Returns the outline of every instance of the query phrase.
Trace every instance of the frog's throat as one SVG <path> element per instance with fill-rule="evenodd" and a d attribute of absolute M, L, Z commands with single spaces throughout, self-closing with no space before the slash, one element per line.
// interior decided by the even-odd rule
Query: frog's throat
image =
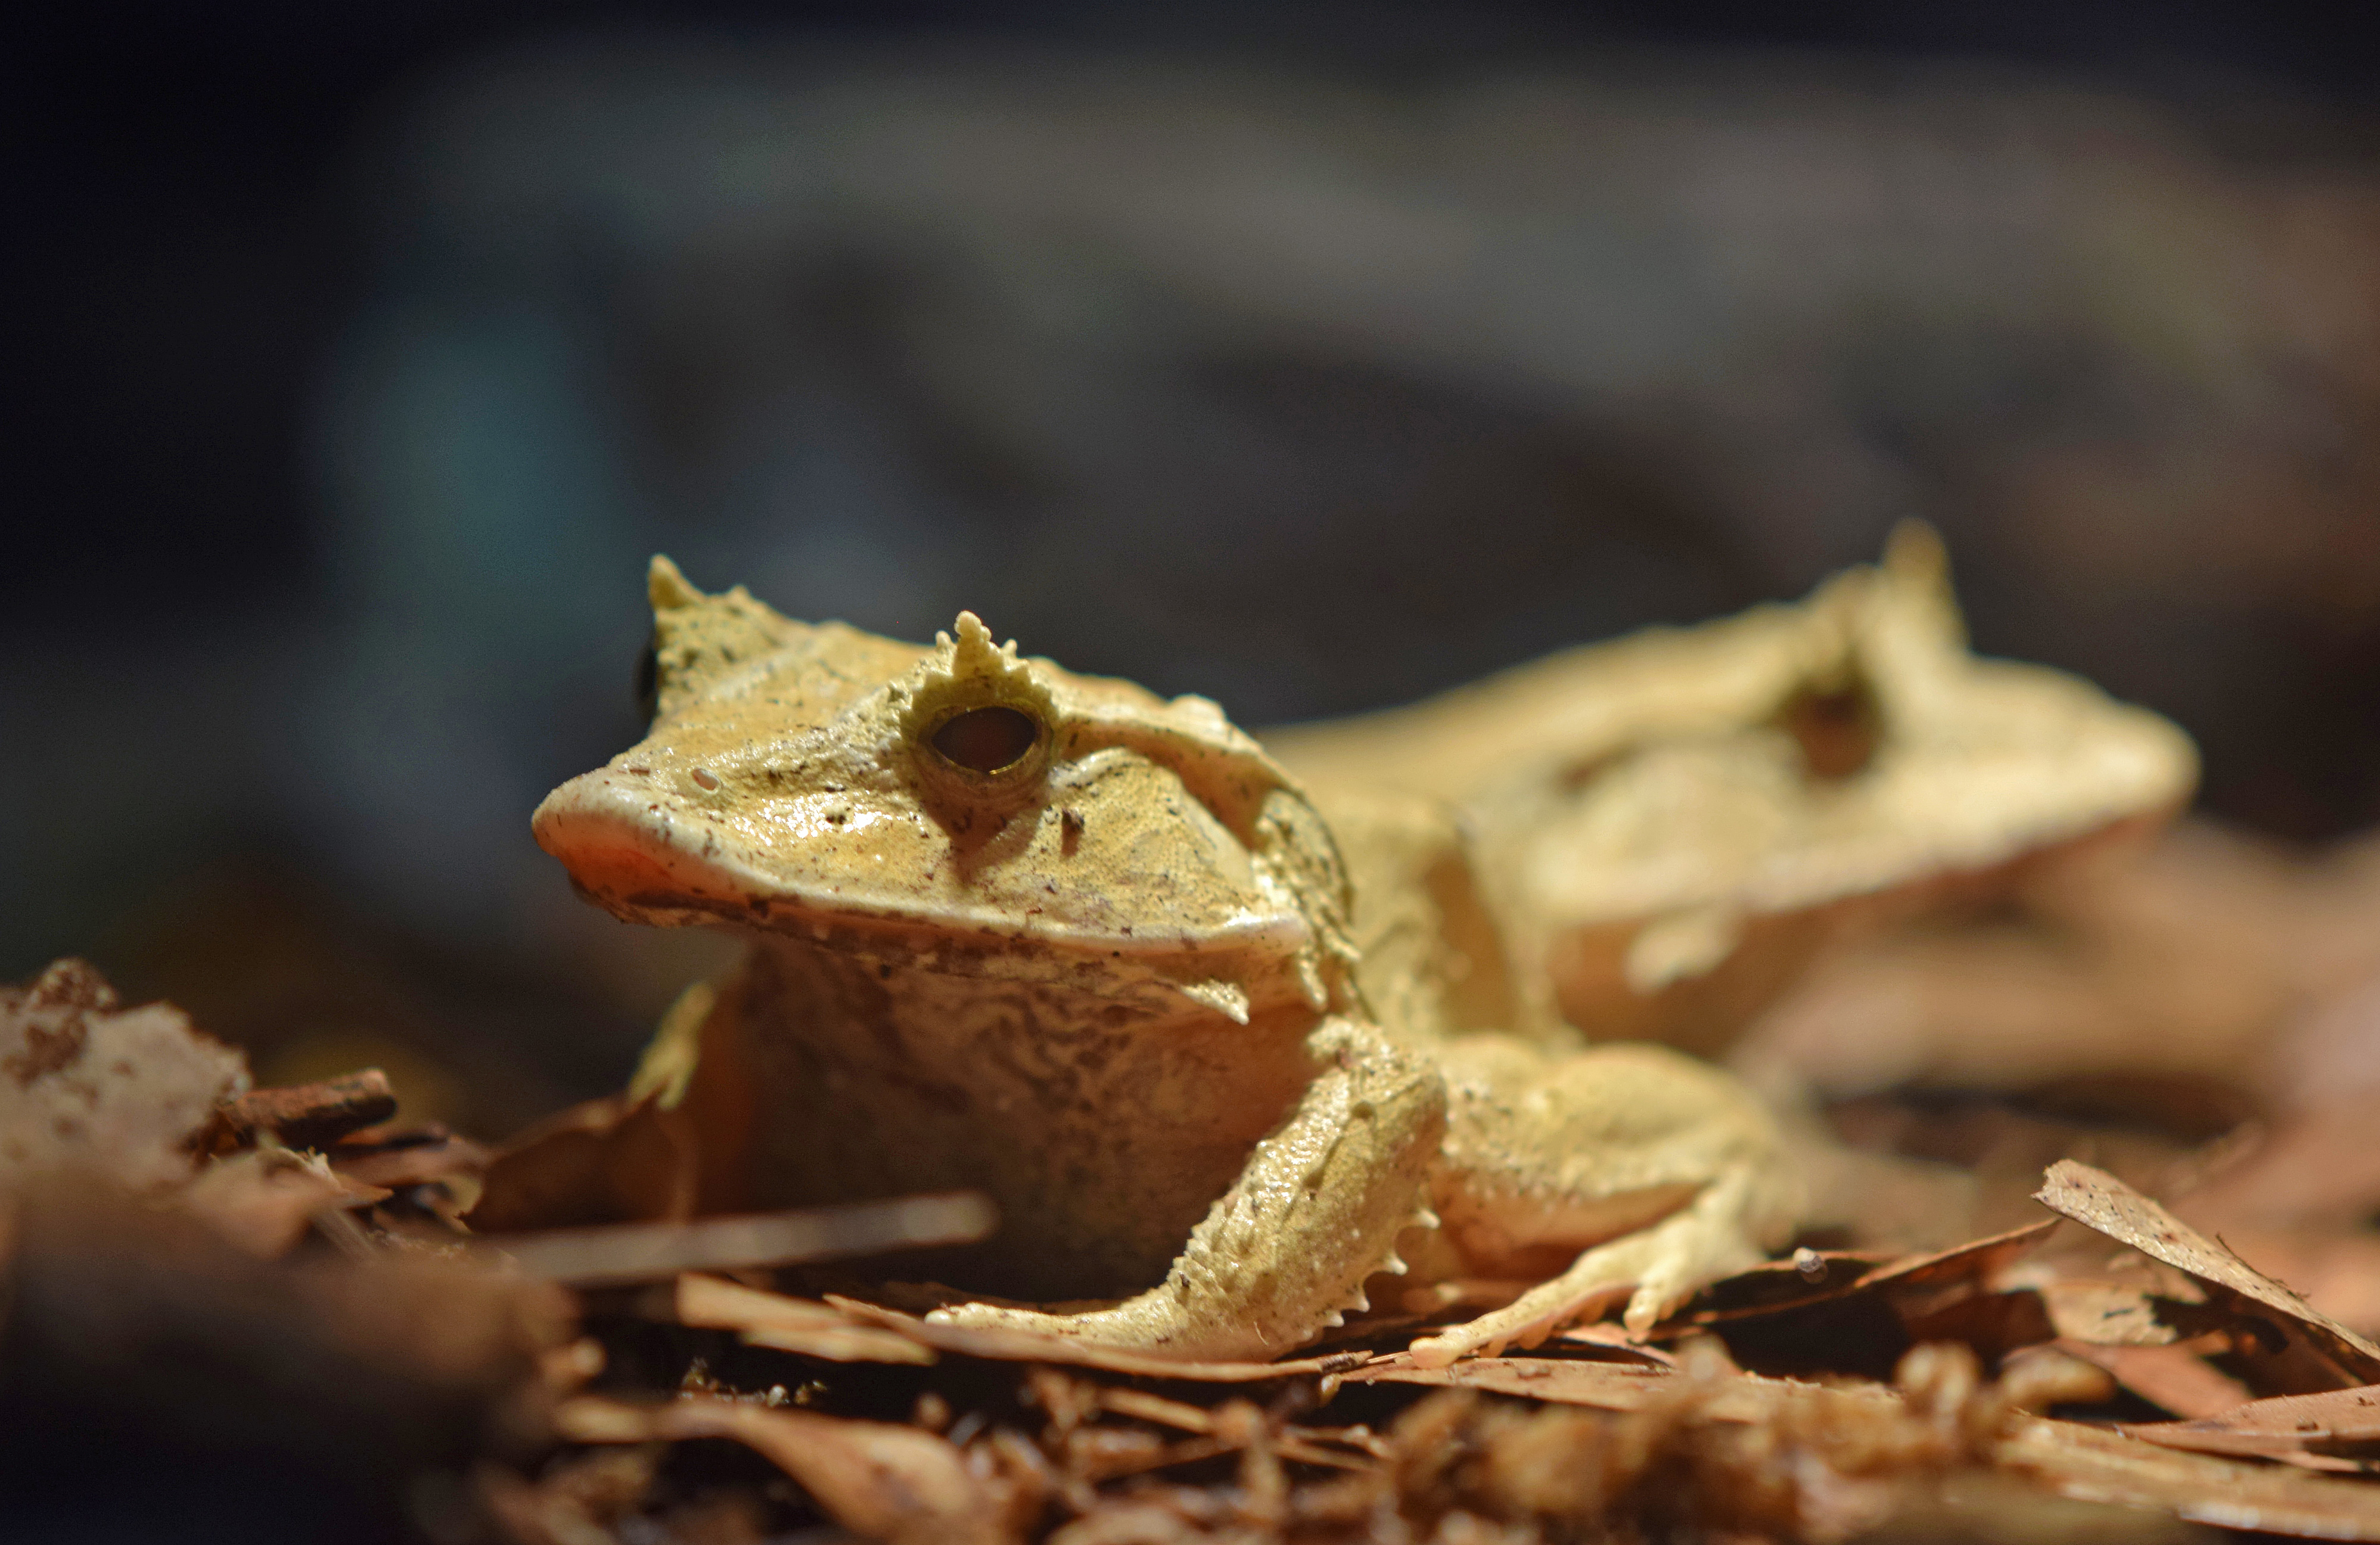
<path fill-rule="evenodd" d="M 703 1055 L 728 1049 L 755 1114 L 752 1206 L 801 1206 L 957 1187 L 984 1190 L 1000 1207 L 1003 1227 L 986 1246 L 917 1270 L 965 1288 L 1039 1300 L 1120 1296 L 1156 1284 L 1204 1213 L 1243 1171 L 1254 1144 L 1281 1118 L 1315 1075 L 1311 1012 L 1291 1004 L 1236 1026 L 1175 994 L 1119 992 L 1059 976 L 989 983 L 919 966 L 902 968 L 785 937 L 760 937 L 738 975 L 722 986 Z"/>

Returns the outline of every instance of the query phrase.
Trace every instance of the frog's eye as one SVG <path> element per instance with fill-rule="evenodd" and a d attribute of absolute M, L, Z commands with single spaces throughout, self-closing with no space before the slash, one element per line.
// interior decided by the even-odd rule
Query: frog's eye
<path fill-rule="evenodd" d="M 1033 716 L 1018 709 L 1002 705 L 989 705 L 963 712 L 943 722 L 929 737 L 934 749 L 953 765 L 982 775 L 997 775 L 1013 770 L 1028 758 L 1043 736 L 1043 726 Z"/>
<path fill-rule="evenodd" d="M 1807 774 L 1817 780 L 1829 781 L 1850 777 L 1864 770 L 1876 753 L 1882 736 L 1881 713 L 1873 690 L 1864 679 L 1855 677 L 1841 686 L 1806 686 L 1793 693 L 1779 710 L 1776 722 L 1797 741 Z"/>

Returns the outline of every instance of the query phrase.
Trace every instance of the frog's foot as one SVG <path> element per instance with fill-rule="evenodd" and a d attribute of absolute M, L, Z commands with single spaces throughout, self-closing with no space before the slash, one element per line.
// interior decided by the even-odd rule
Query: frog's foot
<path fill-rule="evenodd" d="M 1746 1233 L 1745 1221 L 1755 1186 L 1750 1176 L 1739 1174 L 1706 1186 L 1693 1204 L 1654 1225 L 1585 1251 L 1560 1276 L 1531 1289 L 1511 1304 L 1410 1344 L 1409 1355 L 1418 1367 L 1440 1368 L 1470 1354 L 1499 1355 L 1511 1344 L 1533 1348 L 1565 1325 L 1601 1311 L 1625 1296 L 1624 1326 L 1639 1338 L 1705 1283 L 1758 1262 L 1765 1254 Z"/>

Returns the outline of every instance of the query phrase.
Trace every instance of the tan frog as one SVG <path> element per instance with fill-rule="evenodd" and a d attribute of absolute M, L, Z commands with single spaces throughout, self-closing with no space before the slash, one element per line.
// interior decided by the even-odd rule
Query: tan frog
<path fill-rule="evenodd" d="M 996 1199 L 1003 1227 L 947 1273 L 968 1292 L 1005 1297 L 942 1310 L 959 1322 L 1021 1325 L 1192 1357 L 1269 1357 L 1310 1341 L 1402 1272 L 1406 1291 L 1478 1278 L 1542 1281 L 1511 1304 L 1415 1344 L 1427 1362 L 1535 1338 L 1622 1295 L 1639 1331 L 1704 1282 L 1755 1261 L 1791 1226 L 1796 1192 L 1767 1115 L 1727 1076 L 1658 1048 L 1585 1048 L 1566 1026 L 1499 1018 L 1517 1003 L 1451 821 L 1411 796 L 1343 796 L 1338 813 L 1361 871 L 1355 915 L 1333 833 L 1293 779 L 1205 699 L 1172 700 L 999 649 L 971 614 L 929 649 L 782 617 L 740 590 L 705 596 L 660 558 L 651 572 L 659 712 L 648 740 L 548 797 L 534 829 L 587 895 L 627 921 L 726 926 L 752 941 L 743 969 L 658 1039 L 644 1079 L 698 1117 L 698 1211 L 804 1205 L 971 1186 Z"/>
<path fill-rule="evenodd" d="M 1971 654 L 1939 537 L 1913 521 L 1896 530 L 1881 563 L 1835 575 L 1801 603 L 1771 604 L 1690 628 L 1659 628 L 1563 651 L 1401 709 L 1268 733 L 1267 744 L 1319 799 L 1387 783 L 1460 809 L 1525 986 L 1600 1037 L 1658 1040 L 1715 1056 L 1828 944 L 1952 893 L 1986 900 L 2055 856 L 2155 827 L 2186 803 L 2197 774 L 2194 748 L 2178 726 L 2060 671 Z"/>

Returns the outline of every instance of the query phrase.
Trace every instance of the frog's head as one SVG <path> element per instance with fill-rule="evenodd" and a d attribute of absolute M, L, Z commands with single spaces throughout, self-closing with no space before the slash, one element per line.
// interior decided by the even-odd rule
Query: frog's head
<path fill-rule="evenodd" d="M 535 812 L 534 833 L 588 895 L 622 918 L 650 923 L 726 922 L 940 970 L 1057 974 L 1089 984 L 1125 979 L 1161 985 L 1235 1018 L 1279 1001 L 1335 1009 L 1352 993 L 1344 875 L 1326 828 L 1292 780 L 1210 701 L 1191 696 L 1164 700 L 1127 682 L 1081 676 L 999 645 L 971 613 L 928 648 L 784 618 L 738 589 L 706 596 L 657 557 L 649 581 L 656 617 L 650 682 L 657 716 L 644 742 L 552 793 Z"/>

